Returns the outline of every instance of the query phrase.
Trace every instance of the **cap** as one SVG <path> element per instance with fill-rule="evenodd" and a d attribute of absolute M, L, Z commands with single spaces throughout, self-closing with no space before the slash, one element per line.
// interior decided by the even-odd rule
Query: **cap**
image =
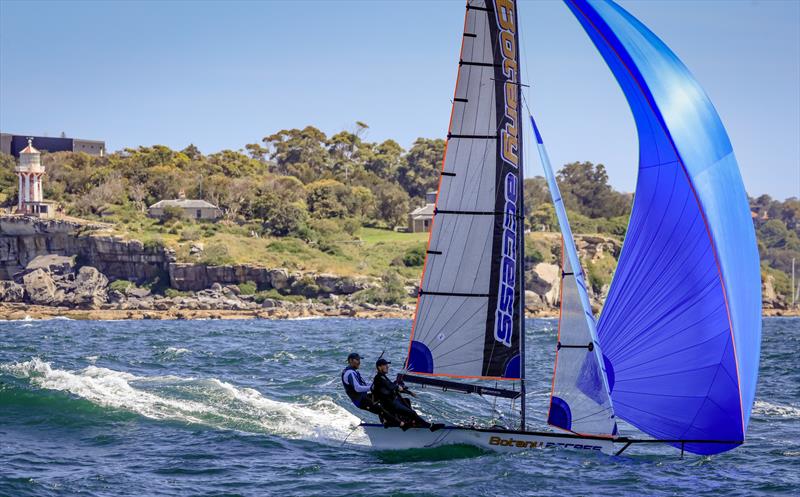
<path fill-rule="evenodd" d="M 347 358 L 348 361 L 356 359 L 359 360 L 361 359 L 360 355 L 358 353 L 352 352 L 354 353 L 350 353 Z"/>
<path fill-rule="evenodd" d="M 381 358 L 376 361 L 376 367 L 381 367 L 379 366 L 391 364 L 391 362 L 386 360 L 386 359 Z"/>

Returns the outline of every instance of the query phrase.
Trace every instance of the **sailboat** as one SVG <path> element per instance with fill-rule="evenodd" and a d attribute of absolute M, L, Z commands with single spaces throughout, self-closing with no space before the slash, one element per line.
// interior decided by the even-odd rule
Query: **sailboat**
<path fill-rule="evenodd" d="M 513 0 L 468 0 L 455 93 L 436 203 L 402 381 L 426 387 L 519 401 L 519 426 L 447 426 L 441 430 L 386 428 L 377 424 L 361 424 L 374 448 L 403 449 L 466 443 L 504 452 L 549 447 L 620 454 L 634 443 L 667 444 L 695 454 L 716 454 L 743 444 L 755 395 L 760 350 L 761 312 L 759 259 L 746 194 L 729 138 L 711 102 L 684 65 L 656 35 L 612 0 L 564 0 L 618 80 L 632 111 L 638 131 L 640 155 L 636 193 L 624 244 L 600 319 L 593 314 L 578 253 L 540 130 L 531 114 L 530 121 L 562 233 L 561 299 L 556 357 L 546 430 L 529 431 L 526 420 L 523 162 L 523 107 L 517 3 Z M 648 436 L 630 437 L 619 434 L 620 419 Z"/>

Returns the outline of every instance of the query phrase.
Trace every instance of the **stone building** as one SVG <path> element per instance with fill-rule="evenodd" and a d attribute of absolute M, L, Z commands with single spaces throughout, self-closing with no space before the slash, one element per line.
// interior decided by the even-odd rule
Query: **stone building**
<path fill-rule="evenodd" d="M 161 200 L 148 208 L 148 214 L 150 217 L 161 218 L 164 214 L 166 208 L 173 207 L 181 209 L 184 218 L 200 220 L 218 220 L 222 215 L 222 211 L 216 206 L 204 200 L 196 199 L 187 199 L 183 191 L 181 191 L 178 199 L 169 199 Z"/>
<path fill-rule="evenodd" d="M 428 192 L 426 195 L 426 203 L 425 205 L 414 210 L 408 215 L 408 232 L 426 232 L 430 230 L 434 212 L 436 198 L 437 192 Z"/>

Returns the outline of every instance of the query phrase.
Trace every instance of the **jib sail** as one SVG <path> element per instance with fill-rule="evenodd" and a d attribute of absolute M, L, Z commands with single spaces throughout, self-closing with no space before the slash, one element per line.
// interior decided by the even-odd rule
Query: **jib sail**
<path fill-rule="evenodd" d="M 406 365 L 409 373 L 466 378 L 519 379 L 521 375 L 522 278 L 522 139 L 520 116 L 519 52 L 516 4 L 513 0 L 468 0 L 457 80 L 445 153 Z"/>
<path fill-rule="evenodd" d="M 551 164 L 540 133 L 532 116 L 531 123 L 535 133 L 540 158 L 562 233 L 562 265 L 560 293 L 560 309 L 556 357 L 548 418 L 550 425 L 579 434 L 616 435 L 616 422 L 609 392 L 613 381 L 604 371 L 607 360 L 603 354 L 597 339 L 596 326 L 588 294 L 584 275 L 568 220 L 567 214 Z"/>

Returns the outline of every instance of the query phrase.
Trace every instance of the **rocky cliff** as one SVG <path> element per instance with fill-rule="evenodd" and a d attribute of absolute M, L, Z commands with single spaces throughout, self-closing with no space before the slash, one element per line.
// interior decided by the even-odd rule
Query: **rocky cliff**
<path fill-rule="evenodd" d="M 0 221 L 0 279 L 13 279 L 16 274 L 22 272 L 37 256 L 50 255 L 76 257 L 78 264 L 94 267 L 111 280 L 124 279 L 142 283 L 168 273 L 170 263 L 174 261 L 174 254 L 169 250 L 158 246 L 148 247 L 138 240 L 125 240 L 119 237 L 102 235 L 102 226 L 57 220 L 48 220 L 19 216 L 1 216 Z"/>

